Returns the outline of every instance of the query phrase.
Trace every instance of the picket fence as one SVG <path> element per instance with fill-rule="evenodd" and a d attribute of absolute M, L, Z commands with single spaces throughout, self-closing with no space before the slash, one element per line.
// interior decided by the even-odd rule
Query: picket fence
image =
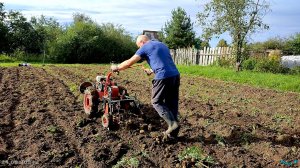
<path fill-rule="evenodd" d="M 229 47 L 217 47 L 215 48 L 204 48 L 203 50 L 199 50 L 191 48 L 181 49 L 175 49 L 177 50 L 171 49 L 170 52 L 175 64 L 188 65 L 202 65 L 204 66 L 213 64 L 216 61 L 221 58 L 228 59 L 229 59 L 234 57 L 233 52 L 233 48 Z"/>

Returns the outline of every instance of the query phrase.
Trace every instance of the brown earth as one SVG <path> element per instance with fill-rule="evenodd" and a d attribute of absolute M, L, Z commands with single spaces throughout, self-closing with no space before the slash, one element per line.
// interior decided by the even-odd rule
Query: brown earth
<path fill-rule="evenodd" d="M 196 147 L 203 151 L 203 157 L 209 156 L 213 161 L 209 162 L 205 160 L 197 163 L 204 167 L 284 167 L 288 166 L 299 167 L 300 151 L 300 94 L 295 93 L 256 88 L 249 86 L 198 77 L 182 75 L 180 90 L 180 115 L 181 129 L 177 140 L 162 142 L 160 137 L 166 126 L 150 104 L 151 78 L 145 75 L 138 69 L 131 69 L 114 76 L 116 81 L 127 88 L 130 95 L 136 95 L 143 105 L 141 109 L 143 115 L 133 119 L 135 127 L 122 127 L 117 130 L 110 131 L 102 127 L 98 117 L 89 118 L 83 111 L 82 102 L 82 97 L 77 90 L 80 83 L 87 80 L 93 80 L 100 71 L 105 74 L 109 67 L 92 65 L 52 66 L 40 67 L 20 67 L 0 68 L 0 167 L 110 167 L 121 163 L 122 158 L 137 159 L 139 167 L 196 167 L 196 160 L 191 158 L 180 160 L 178 156 L 189 147 Z M 152 128 L 148 129 L 150 124 Z"/>

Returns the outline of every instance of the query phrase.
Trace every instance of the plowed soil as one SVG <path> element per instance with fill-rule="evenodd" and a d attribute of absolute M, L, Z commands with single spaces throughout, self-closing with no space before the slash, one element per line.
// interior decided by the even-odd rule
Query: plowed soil
<path fill-rule="evenodd" d="M 135 123 L 135 127 L 122 127 L 116 130 L 108 130 L 102 127 L 99 116 L 89 117 L 83 112 L 82 96 L 77 89 L 81 82 L 88 80 L 94 82 L 96 75 L 105 74 L 108 70 L 107 66 L 84 65 L 64 66 L 47 65 L 43 67 L 20 67 L 0 68 L 0 167 L 80 167 L 84 168 L 120 166 L 125 157 L 139 162 L 135 164 L 123 163 L 124 168 L 132 166 L 145 167 L 204 167 L 299 167 L 300 151 L 300 93 L 295 93 L 256 88 L 249 86 L 192 76 L 182 76 L 180 90 L 180 118 L 181 128 L 178 139 L 164 142 L 160 138 L 166 126 L 150 104 L 151 78 L 147 76 L 137 69 L 130 69 L 114 76 L 114 81 L 127 88 L 130 95 L 136 95 L 143 105 L 141 109 L 142 115 L 127 120 L 131 120 Z M 179 156 L 189 147 L 196 147 L 202 150 L 204 157 L 210 156 L 211 161 L 189 158 L 180 160 Z"/>

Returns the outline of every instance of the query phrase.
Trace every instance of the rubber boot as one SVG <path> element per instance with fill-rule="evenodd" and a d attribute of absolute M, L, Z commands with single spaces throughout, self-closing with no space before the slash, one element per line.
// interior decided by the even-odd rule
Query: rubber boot
<path fill-rule="evenodd" d="M 170 136 L 173 138 L 177 138 L 179 133 L 180 127 L 181 127 L 179 124 L 178 126 L 175 130 L 170 133 Z"/>
<path fill-rule="evenodd" d="M 168 129 L 165 131 L 165 135 L 168 135 L 169 136 L 171 132 L 178 128 L 178 126 L 179 126 L 177 121 L 174 119 L 173 115 L 169 113 L 165 113 L 165 114 L 162 118 L 166 121 L 168 125 Z"/>

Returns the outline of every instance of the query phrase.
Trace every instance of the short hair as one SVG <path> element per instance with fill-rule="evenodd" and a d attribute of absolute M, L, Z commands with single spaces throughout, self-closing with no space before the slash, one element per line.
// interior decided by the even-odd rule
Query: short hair
<path fill-rule="evenodd" d="M 140 41 L 146 42 L 150 40 L 148 36 L 144 35 L 140 35 L 138 36 L 136 41 L 138 42 L 142 42 Z"/>

